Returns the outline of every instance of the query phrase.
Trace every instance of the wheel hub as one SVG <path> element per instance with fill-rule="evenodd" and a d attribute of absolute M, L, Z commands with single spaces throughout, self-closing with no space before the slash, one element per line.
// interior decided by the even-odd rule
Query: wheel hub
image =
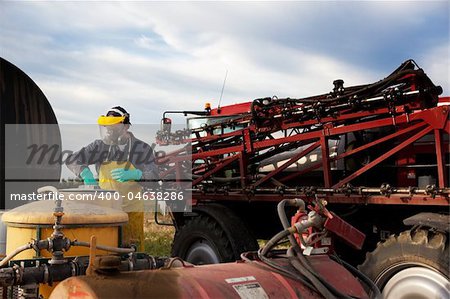
<path fill-rule="evenodd" d="M 198 240 L 193 243 L 189 249 L 186 255 L 186 260 L 196 265 L 209 264 L 216 264 L 221 262 L 218 255 L 210 243 L 206 240 L 202 239 L 203 240 Z"/>
<path fill-rule="evenodd" d="M 430 269 L 423 267 L 415 266 L 400 271 L 390 278 L 383 289 L 383 298 L 390 299 L 406 299 L 447 298 L 450 290 L 450 281 L 443 275 Z"/>

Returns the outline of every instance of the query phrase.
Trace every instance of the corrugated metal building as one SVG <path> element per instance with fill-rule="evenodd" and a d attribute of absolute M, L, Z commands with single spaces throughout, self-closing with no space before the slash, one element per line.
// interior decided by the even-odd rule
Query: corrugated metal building
<path fill-rule="evenodd" d="M 1 209 L 5 209 L 5 200 L 11 192 L 33 192 L 37 186 L 41 186 L 49 181 L 58 182 L 62 166 L 58 163 L 48 164 L 45 159 L 42 163 L 36 164 L 31 163 L 23 164 L 27 153 L 23 150 L 31 144 L 41 145 L 45 144 L 58 145 L 60 150 L 61 139 L 56 117 L 52 108 L 44 94 L 32 79 L 17 67 L 4 59 L 0 57 L 0 102 L 1 106 L 0 113 L 1 126 L 0 135 L 1 144 L 0 149 L 0 189 Z M 53 126 L 42 126 L 38 124 L 50 124 Z"/>

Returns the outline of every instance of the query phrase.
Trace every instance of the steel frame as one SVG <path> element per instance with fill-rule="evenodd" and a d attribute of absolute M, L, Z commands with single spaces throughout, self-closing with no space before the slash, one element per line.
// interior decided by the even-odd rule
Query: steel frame
<path fill-rule="evenodd" d="M 421 110 L 415 102 L 408 106 L 404 104 L 388 108 L 384 107 L 361 111 L 344 110 L 337 116 L 301 121 L 290 118 L 284 118 L 276 112 L 271 117 L 269 127 L 259 126 L 251 121 L 251 115 L 243 113 L 234 123 L 246 124 L 244 128 L 217 135 L 210 132 L 207 136 L 191 139 L 192 153 L 180 152 L 165 157 L 174 166 L 163 173 L 163 177 L 176 170 L 176 165 L 182 161 L 205 161 L 202 166 L 194 169 L 200 176 L 192 180 L 194 202 L 216 200 L 257 201 L 277 201 L 285 197 L 305 196 L 311 198 L 318 195 L 331 202 L 352 203 L 435 205 L 449 205 L 449 188 L 447 182 L 446 157 L 449 153 L 449 146 L 445 144 L 445 137 L 450 134 L 449 105 L 444 105 Z M 350 187 L 350 183 L 355 179 L 387 159 L 405 151 L 411 145 L 427 135 L 433 137 L 434 150 L 436 154 L 437 182 L 436 188 L 421 190 L 413 186 L 400 186 L 404 188 L 391 188 L 387 191 L 382 188 Z M 333 182 L 331 163 L 371 149 L 388 141 L 394 142 L 395 146 L 386 150 L 376 158 L 345 177 Z M 256 177 L 248 171 L 254 160 L 270 150 L 276 150 L 292 144 L 307 147 L 276 168 L 262 177 Z M 360 146 L 334 156 L 330 157 L 329 139 L 341 138 L 343 135 L 381 128 L 390 128 L 392 132 Z M 230 168 L 240 176 L 240 188 L 212 185 L 214 175 Z M 301 158 L 320 148 L 322 159 L 302 170 L 288 174 L 282 172 Z M 291 185 L 294 179 L 322 168 L 322 187 L 309 189 L 299 184 Z M 245 104 L 239 104 L 239 110 L 245 110 Z M 361 192 L 361 190 L 371 190 L 371 192 Z M 275 136 L 277 132 L 281 137 Z"/>

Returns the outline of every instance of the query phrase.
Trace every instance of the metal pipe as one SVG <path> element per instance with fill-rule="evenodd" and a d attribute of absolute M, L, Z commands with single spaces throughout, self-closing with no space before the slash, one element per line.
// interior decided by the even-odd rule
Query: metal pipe
<path fill-rule="evenodd" d="M 241 177 L 233 177 L 229 178 L 225 177 L 210 177 L 205 179 L 206 181 L 210 180 L 216 182 L 227 182 L 240 181 L 241 179 Z M 192 179 L 193 177 L 194 179 L 202 177 L 203 176 L 197 175 L 192 175 Z"/>
<path fill-rule="evenodd" d="M 361 194 L 365 194 L 369 195 L 371 194 L 378 195 L 382 192 L 382 188 L 374 187 L 352 187 L 347 190 L 351 191 L 350 194 L 360 195 Z M 342 189 L 338 188 L 314 188 L 315 189 L 310 189 L 316 194 L 348 194 L 342 191 Z M 390 190 L 391 194 L 410 194 L 412 189 L 408 188 L 398 188 L 392 187 Z M 257 192 L 266 193 L 279 193 L 280 190 L 276 188 L 257 188 L 251 191 Z M 287 188 L 283 189 L 284 193 L 300 194 L 304 191 L 301 189 L 307 189 L 306 185 L 305 187 L 295 188 Z M 437 195 L 443 195 L 450 194 L 450 188 L 437 188 L 435 191 Z M 414 189 L 414 194 L 421 194 L 428 195 L 430 190 L 425 189 Z M 209 191 L 206 189 L 191 188 L 193 189 L 188 189 L 188 191 L 195 192 L 202 192 Z M 241 192 L 243 189 L 235 188 L 231 188 L 226 190 L 228 192 Z M 220 189 L 214 189 L 214 191 L 220 191 Z M 416 188 L 415 186 L 410 188 Z"/>
<path fill-rule="evenodd" d="M 28 243 L 28 244 L 21 246 L 17 248 L 11 253 L 1 260 L 0 264 L 0 268 L 3 267 L 12 259 L 17 255 L 22 252 L 33 248 L 32 245 L 32 243 Z"/>
<path fill-rule="evenodd" d="M 189 114 L 201 116 L 208 116 L 209 114 L 208 112 L 204 111 L 167 111 L 163 112 L 163 118 L 166 118 L 166 115 L 169 114 L 184 114 L 182 115 L 187 116 L 187 114 Z"/>
<path fill-rule="evenodd" d="M 58 282 L 70 277 L 75 276 L 85 275 L 88 264 L 88 256 L 79 256 L 71 260 L 67 260 L 64 264 L 47 264 L 45 261 L 38 266 L 28 267 L 8 267 L 0 269 L 0 287 L 5 287 L 17 285 L 26 285 L 40 283 Z M 139 257 L 129 258 L 120 262 L 117 266 L 117 270 L 121 272 L 132 271 L 137 271 L 151 269 L 157 269 L 163 267 L 168 259 L 169 258 L 156 258 L 142 253 Z M 113 272 L 115 269 L 107 268 Z"/>
<path fill-rule="evenodd" d="M 101 245 L 97 245 L 96 248 L 102 250 L 119 253 L 131 253 L 135 252 L 135 249 L 133 248 L 121 248 L 109 246 Z M 90 243 L 88 242 L 73 241 L 72 240 L 71 245 L 76 246 L 90 247 Z"/>
<path fill-rule="evenodd" d="M 52 186 L 44 186 L 37 189 L 37 191 L 38 193 L 51 192 L 55 193 L 56 196 L 58 193 L 58 189 L 56 187 Z M 61 201 L 59 200 L 58 199 L 56 203 L 57 207 L 61 207 Z M 58 198 L 57 195 L 56 198 Z"/>

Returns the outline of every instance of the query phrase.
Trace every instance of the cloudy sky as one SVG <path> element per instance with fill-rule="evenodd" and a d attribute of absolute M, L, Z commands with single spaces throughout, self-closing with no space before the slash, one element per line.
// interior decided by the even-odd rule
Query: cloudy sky
<path fill-rule="evenodd" d="M 67 124 L 95 123 L 98 116 L 114 105 L 121 105 L 131 112 L 132 122 L 141 124 L 158 123 L 163 111 L 177 109 L 193 110 L 202 109 L 205 101 L 217 105 L 225 75 L 228 70 L 222 105 L 251 100 L 255 98 L 276 95 L 280 97 L 302 97 L 331 91 L 333 79 L 342 78 L 348 86 L 376 81 L 386 76 L 406 59 L 412 58 L 425 70 L 435 83 L 443 86 L 445 94 L 450 95 L 449 72 L 449 1 L 430 2 L 366 1 L 333 2 L 329 1 L 307 2 L 150 2 L 18 2 L 0 1 L 0 55 L 26 72 L 41 88 L 54 108 L 59 122 Z"/>

